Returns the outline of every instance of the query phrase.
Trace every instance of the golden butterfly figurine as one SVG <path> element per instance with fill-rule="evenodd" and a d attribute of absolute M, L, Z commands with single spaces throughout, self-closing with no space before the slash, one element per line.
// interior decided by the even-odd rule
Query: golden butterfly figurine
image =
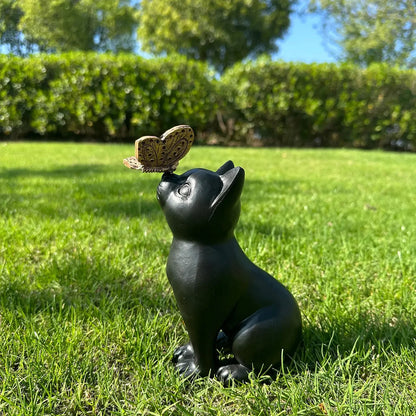
<path fill-rule="evenodd" d="M 178 165 L 179 160 L 183 158 L 188 152 L 194 141 L 194 133 L 191 127 L 187 125 L 179 125 L 167 130 L 160 138 L 155 136 L 143 136 L 135 141 L 135 156 L 129 157 L 123 160 L 124 165 L 132 169 L 140 170 L 144 172 L 173 172 Z"/>

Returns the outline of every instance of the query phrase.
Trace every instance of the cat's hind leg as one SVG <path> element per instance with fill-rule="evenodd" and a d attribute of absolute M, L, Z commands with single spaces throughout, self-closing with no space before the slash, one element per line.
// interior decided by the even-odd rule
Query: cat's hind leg
<path fill-rule="evenodd" d="M 277 366 L 281 363 L 282 357 L 293 354 L 296 349 L 301 337 L 301 319 L 298 309 L 288 308 L 285 309 L 277 305 L 272 305 L 260 309 L 243 321 L 233 339 L 232 346 L 232 351 L 238 363 L 222 367 L 218 370 L 217 375 L 223 382 L 227 382 L 231 379 L 242 380 L 246 380 L 251 369 L 258 371 L 266 371 L 271 368 Z"/>

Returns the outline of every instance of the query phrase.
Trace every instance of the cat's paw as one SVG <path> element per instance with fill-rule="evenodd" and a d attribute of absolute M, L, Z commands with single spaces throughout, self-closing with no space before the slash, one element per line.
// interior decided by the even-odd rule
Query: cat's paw
<path fill-rule="evenodd" d="M 183 361 L 188 361 L 194 358 L 194 351 L 192 345 L 189 343 L 175 349 L 175 350 L 172 357 L 172 361 L 174 364 L 179 363 Z"/>
<path fill-rule="evenodd" d="M 186 378 L 190 378 L 192 379 L 198 377 L 200 372 L 198 367 L 195 362 L 193 358 L 187 360 L 183 359 L 175 364 L 176 371 L 177 370 L 180 374 L 180 375 Z"/>
<path fill-rule="evenodd" d="M 243 382 L 247 381 L 250 370 L 246 367 L 240 364 L 230 364 L 220 367 L 217 371 L 216 376 L 224 385 L 228 386 L 234 381 Z"/>

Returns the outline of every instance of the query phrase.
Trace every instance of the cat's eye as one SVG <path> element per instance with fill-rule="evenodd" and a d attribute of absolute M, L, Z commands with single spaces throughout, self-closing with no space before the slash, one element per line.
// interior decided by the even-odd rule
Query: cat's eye
<path fill-rule="evenodd" d="M 187 182 L 179 187 L 177 191 L 180 196 L 184 197 L 188 197 L 190 195 L 191 191 L 191 187 Z"/>

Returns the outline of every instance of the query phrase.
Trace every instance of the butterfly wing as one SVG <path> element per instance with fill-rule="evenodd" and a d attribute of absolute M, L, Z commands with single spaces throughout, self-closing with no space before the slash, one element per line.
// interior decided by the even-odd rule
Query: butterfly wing
<path fill-rule="evenodd" d="M 161 138 L 154 136 L 144 136 L 136 140 L 135 145 L 135 157 L 124 159 L 123 163 L 129 168 L 142 170 L 144 172 L 159 172 L 174 171 L 178 164 L 179 160 L 183 158 L 188 152 L 194 141 L 194 133 L 191 127 L 186 125 L 181 125 L 172 128 L 165 132 Z"/>
<path fill-rule="evenodd" d="M 194 141 L 194 133 L 191 127 L 186 125 L 181 125 L 171 128 L 162 135 L 161 139 L 164 151 L 161 155 L 161 160 L 162 164 L 171 170 L 173 170 L 177 167 L 179 160 L 183 158 L 189 151 Z"/>
<path fill-rule="evenodd" d="M 135 144 L 136 156 L 137 160 L 141 163 L 143 172 L 161 172 L 165 171 L 161 158 L 161 155 L 164 154 L 164 147 L 161 142 L 161 139 L 155 136 L 144 136 L 136 140 Z"/>
<path fill-rule="evenodd" d="M 131 169 L 140 170 L 142 170 L 142 166 L 139 162 L 136 157 L 132 156 L 133 157 L 129 157 L 123 160 L 123 164 L 127 167 Z"/>

